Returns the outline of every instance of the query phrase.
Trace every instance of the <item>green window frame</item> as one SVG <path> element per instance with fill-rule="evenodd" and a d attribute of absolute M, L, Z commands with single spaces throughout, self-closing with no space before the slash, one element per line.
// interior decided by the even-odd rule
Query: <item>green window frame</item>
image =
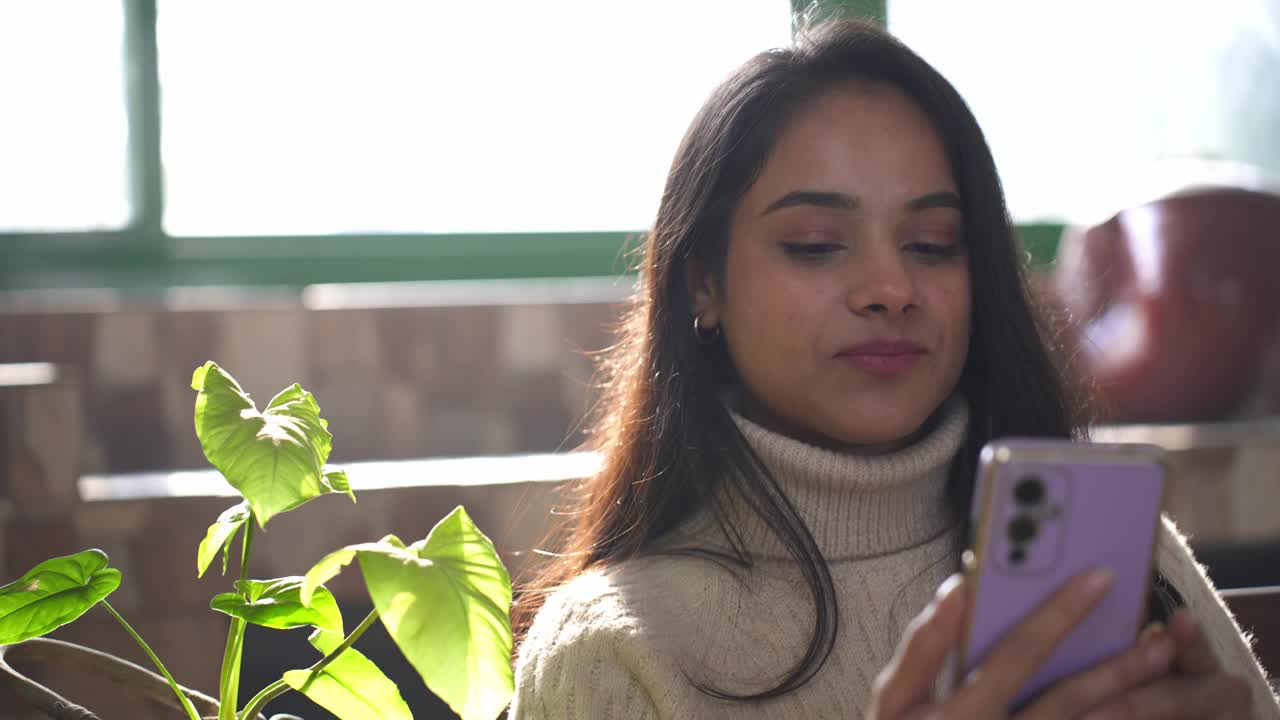
<path fill-rule="evenodd" d="M 124 229 L 102 232 L 41 232 L 0 234 L 0 291 L 78 288 L 105 288 L 144 293 L 180 286 L 219 285 L 301 287 L 316 283 L 575 277 L 615 275 L 628 271 L 626 250 L 640 240 L 636 232 L 324 235 L 209 237 L 170 237 L 162 230 L 161 217 L 164 199 L 161 173 L 159 88 L 156 41 L 156 0 L 123 0 L 127 71 L 126 96 L 129 129 L 128 164 L 133 218 Z M 821 0 L 818 11 L 865 16 L 885 22 L 887 0 Z M 1050 261 L 1061 226 L 1024 226 L 1019 229 L 1035 261 Z M 791 0 L 794 11 L 812 6 L 808 0 Z"/>

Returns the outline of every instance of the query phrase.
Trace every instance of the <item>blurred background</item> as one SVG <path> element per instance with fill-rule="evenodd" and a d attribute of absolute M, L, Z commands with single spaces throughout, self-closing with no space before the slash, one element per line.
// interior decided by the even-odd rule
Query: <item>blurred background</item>
<path fill-rule="evenodd" d="M 640 3 L 545 0 L 489 3 L 119 0 L 0 1 L 0 295 L 0 579 L 13 578 L 44 558 L 98 545 L 126 575 L 115 601 L 187 686 L 213 690 L 226 624 L 206 604 L 230 582 L 211 574 L 195 583 L 195 547 L 229 499 L 206 465 L 192 427 L 191 371 L 210 358 L 229 370 L 260 404 L 294 381 L 314 392 L 335 436 L 333 463 L 347 464 L 360 504 L 320 501 L 276 522 L 256 546 L 255 577 L 301 573 L 331 548 L 394 534 L 418 538 L 460 501 L 496 543 L 517 578 L 546 529 L 556 486 L 590 471 L 592 458 L 572 453 L 593 394 L 590 353 L 603 347 L 633 280 L 626 256 L 650 222 L 674 148 L 701 101 L 728 71 L 759 50 L 785 45 L 806 21 L 836 13 L 869 16 L 885 24 L 957 85 L 987 133 L 1038 291 L 1066 322 L 1060 336 L 1079 374 L 1098 389 L 1097 438 L 1157 442 L 1172 452 L 1169 506 L 1222 586 L 1280 584 L 1280 344 L 1276 340 L 1280 282 L 1280 7 L 1275 0 L 1086 0 L 1070 3 L 1041 0 L 650 0 Z M 250 636 L 249 693 L 312 659 L 303 633 Z M 114 623 L 92 615 L 56 635 L 143 660 Z M 449 717 L 402 667 L 401 688 L 418 717 Z M 356 620 L 369 608 L 359 586 L 340 578 L 335 591 Z M 369 653 L 395 668 L 395 650 L 371 636 Z M 109 696 L 117 716 L 144 717 L 145 710 Z M 328 716 L 302 700 L 290 707 L 312 719 Z M 0 710 L 18 706 L 0 690 Z"/>

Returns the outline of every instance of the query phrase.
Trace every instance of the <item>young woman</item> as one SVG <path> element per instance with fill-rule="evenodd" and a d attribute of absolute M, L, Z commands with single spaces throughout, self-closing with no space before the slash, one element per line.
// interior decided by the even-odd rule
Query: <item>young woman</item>
<path fill-rule="evenodd" d="M 605 457 L 601 471 L 582 485 L 556 562 L 517 608 L 531 624 L 519 650 L 513 718 L 806 718 L 1005 717 L 1011 696 L 1106 587 L 1105 574 L 1082 576 L 1022 624 L 960 690 L 936 701 L 933 692 L 947 653 L 958 644 L 965 597 L 951 576 L 958 567 L 978 450 L 999 435 L 1073 436 L 1084 423 L 1031 304 L 991 155 L 976 122 L 952 86 L 912 52 L 872 25 L 842 20 L 827 24 L 791 50 L 766 51 L 746 64 L 717 89 L 694 120 L 675 158 L 645 251 L 637 300 L 607 361 L 607 391 L 594 441 Z M 1248 644 L 1172 526 L 1165 525 L 1159 543 L 1158 568 L 1187 606 L 1121 656 L 1056 685 L 1019 718 L 1075 717 L 1101 710 L 1120 717 L 1280 718 Z"/>

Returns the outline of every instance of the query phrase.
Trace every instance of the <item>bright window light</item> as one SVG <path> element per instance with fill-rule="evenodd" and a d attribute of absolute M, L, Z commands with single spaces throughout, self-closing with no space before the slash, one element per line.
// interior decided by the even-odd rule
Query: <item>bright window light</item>
<path fill-rule="evenodd" d="M 640 2 L 565 0 L 502 0 L 480 3 L 432 1 L 339 3 L 302 0 L 202 3 L 159 0 L 158 30 L 166 200 L 165 229 L 175 235 L 253 235 L 401 232 L 453 233 L 641 230 L 650 225 L 670 161 L 684 130 L 709 92 L 730 70 L 760 50 L 789 44 L 789 0 L 647 0 Z"/>
<path fill-rule="evenodd" d="M 127 158 L 127 126 L 124 95 L 122 2 L 79 0 L 0 3 L 0 97 L 4 104 L 0 136 L 0 232 L 118 229 L 129 221 Z"/>
<path fill-rule="evenodd" d="M 1089 213 L 1097 200 L 1090 195 L 1118 169 L 1139 166 L 1156 156 L 1158 119 L 1142 109 L 1156 107 L 1151 100 L 1169 81 L 1155 62 L 1179 36 L 1154 26 L 1167 0 L 1081 0 L 1077 2 L 1028 2 L 1024 0 L 965 0 L 961 3 L 924 0 L 890 0 L 888 7 L 888 28 L 939 70 L 959 89 L 985 132 L 999 169 L 1013 218 L 1019 222 L 1056 221 Z M 1201 3 L 1199 12 L 1214 12 Z"/>

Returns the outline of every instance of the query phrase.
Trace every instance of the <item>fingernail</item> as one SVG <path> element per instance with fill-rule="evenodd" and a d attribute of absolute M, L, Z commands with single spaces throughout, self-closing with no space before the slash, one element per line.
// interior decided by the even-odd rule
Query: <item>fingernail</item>
<path fill-rule="evenodd" d="M 1140 641 L 1146 641 L 1154 636 L 1165 632 L 1165 625 L 1157 620 L 1147 625 L 1140 633 L 1138 639 Z"/>
<path fill-rule="evenodd" d="M 1084 585 L 1084 589 L 1088 594 L 1093 595 L 1101 594 L 1110 587 L 1113 577 L 1113 572 L 1108 568 L 1101 568 L 1091 571 L 1086 577 Z"/>
<path fill-rule="evenodd" d="M 955 587 L 959 585 L 962 580 L 962 574 L 956 573 L 948 577 L 939 587 L 936 592 L 936 599 L 940 600 L 953 591 Z"/>
<path fill-rule="evenodd" d="M 1149 671 L 1157 672 L 1164 669 L 1168 665 L 1172 658 L 1172 649 L 1167 637 L 1162 634 L 1160 636 L 1153 639 L 1143 655 Z"/>

